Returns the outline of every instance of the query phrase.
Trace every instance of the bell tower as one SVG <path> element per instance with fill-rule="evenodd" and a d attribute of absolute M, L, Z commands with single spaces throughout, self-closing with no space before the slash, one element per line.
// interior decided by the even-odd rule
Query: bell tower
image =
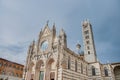
<path fill-rule="evenodd" d="M 95 47 L 93 34 L 92 30 L 92 26 L 90 22 L 88 20 L 84 20 L 86 21 L 83 21 L 82 26 L 82 33 L 83 39 L 84 49 L 84 53 L 85 61 L 89 62 L 90 63 L 98 61 L 97 60 L 96 52 Z"/>

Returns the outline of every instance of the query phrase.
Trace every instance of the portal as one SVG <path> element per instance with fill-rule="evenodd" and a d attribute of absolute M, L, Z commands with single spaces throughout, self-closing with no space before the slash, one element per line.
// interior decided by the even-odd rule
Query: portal
<path fill-rule="evenodd" d="M 55 72 L 51 72 L 50 75 L 50 80 L 54 80 L 55 76 Z"/>
<path fill-rule="evenodd" d="M 40 71 L 40 73 L 39 80 L 43 80 L 44 78 L 44 71 Z"/>

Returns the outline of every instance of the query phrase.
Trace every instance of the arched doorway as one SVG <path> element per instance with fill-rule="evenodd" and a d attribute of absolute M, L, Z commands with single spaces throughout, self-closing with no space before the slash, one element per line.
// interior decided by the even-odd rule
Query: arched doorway
<path fill-rule="evenodd" d="M 44 62 L 41 60 L 39 60 L 36 65 L 35 80 L 44 80 Z"/>
<path fill-rule="evenodd" d="M 49 59 L 51 60 L 48 60 L 46 67 L 46 76 L 45 74 L 46 78 L 45 80 L 55 80 L 55 61 L 53 59 Z"/>
<path fill-rule="evenodd" d="M 115 80 L 120 80 L 120 66 L 116 66 L 114 69 Z"/>
<path fill-rule="evenodd" d="M 28 66 L 28 68 L 26 80 L 30 80 L 33 79 L 34 75 L 32 71 L 33 71 L 34 63 L 32 61 Z"/>

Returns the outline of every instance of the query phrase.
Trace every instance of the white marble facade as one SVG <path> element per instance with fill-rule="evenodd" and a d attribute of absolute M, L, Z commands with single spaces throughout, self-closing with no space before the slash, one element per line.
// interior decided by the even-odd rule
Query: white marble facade
<path fill-rule="evenodd" d="M 82 24 L 83 43 L 84 45 L 84 53 L 79 53 L 81 54 L 76 53 L 68 48 L 67 45 L 67 36 L 64 30 L 62 29 L 60 30 L 59 35 L 56 35 L 56 27 L 54 24 L 51 30 L 48 26 L 48 24 L 45 25 L 44 29 L 40 31 L 39 36 L 37 41 L 33 41 L 30 45 L 28 51 L 27 59 L 25 68 L 24 72 L 24 76 L 25 80 L 120 80 L 119 75 L 120 77 L 120 63 L 108 64 L 101 64 L 97 59 L 95 48 L 94 40 L 93 36 L 92 27 L 89 21 L 88 20 L 84 20 Z"/>

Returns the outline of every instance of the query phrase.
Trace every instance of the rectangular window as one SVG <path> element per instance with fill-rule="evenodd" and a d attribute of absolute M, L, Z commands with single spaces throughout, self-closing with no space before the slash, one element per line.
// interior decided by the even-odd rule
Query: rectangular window
<path fill-rule="evenodd" d="M 19 70 L 20 69 L 18 65 L 17 70 Z"/>
<path fill-rule="evenodd" d="M 7 63 L 5 63 L 4 66 L 7 67 Z"/>
<path fill-rule="evenodd" d="M 44 71 L 40 71 L 40 76 L 39 80 L 43 80 L 44 76 Z"/>
<path fill-rule="evenodd" d="M 10 67 L 13 65 L 9 64 L 9 68 Z"/>
<path fill-rule="evenodd" d="M 70 57 L 68 57 L 68 69 L 70 69 L 70 63 L 71 65 L 70 61 Z"/>
<path fill-rule="evenodd" d="M 3 63 L 1 62 L 0 62 L 0 66 L 1 68 Z"/>
<path fill-rule="evenodd" d="M 88 70 L 86 65 L 86 75 L 88 75 Z"/>
<path fill-rule="evenodd" d="M 5 71 L 2 71 L 2 75 L 5 75 Z"/>
<path fill-rule="evenodd" d="M 15 64 L 13 67 L 14 68 L 16 68 Z"/>
<path fill-rule="evenodd" d="M 81 74 L 83 74 L 83 64 L 81 62 Z"/>
<path fill-rule="evenodd" d="M 77 61 L 75 59 L 75 72 L 77 72 Z"/>
<path fill-rule="evenodd" d="M 21 68 L 21 71 L 23 71 L 23 68 Z"/>
<path fill-rule="evenodd" d="M 92 66 L 92 75 L 95 76 L 96 74 L 95 68 L 96 67 Z"/>

